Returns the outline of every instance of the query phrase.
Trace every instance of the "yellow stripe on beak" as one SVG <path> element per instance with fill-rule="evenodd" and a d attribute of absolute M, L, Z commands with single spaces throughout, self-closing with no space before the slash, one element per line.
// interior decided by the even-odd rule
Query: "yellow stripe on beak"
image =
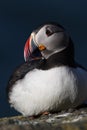
<path fill-rule="evenodd" d="M 38 47 L 40 51 L 42 51 L 46 49 L 46 47 L 42 44 L 41 43 Z"/>

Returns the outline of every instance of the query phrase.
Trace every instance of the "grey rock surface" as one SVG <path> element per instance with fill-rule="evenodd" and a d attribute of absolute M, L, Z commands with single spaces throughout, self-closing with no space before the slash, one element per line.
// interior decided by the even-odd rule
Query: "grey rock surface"
<path fill-rule="evenodd" d="M 38 117 L 32 119 L 29 117 L 18 116 L 2 118 L 0 120 L 0 130 L 87 130 L 87 107 L 83 107 L 85 108 L 75 109 L 76 110 L 69 109 L 68 111 L 64 111 L 57 113 L 45 115 L 42 115 Z"/>

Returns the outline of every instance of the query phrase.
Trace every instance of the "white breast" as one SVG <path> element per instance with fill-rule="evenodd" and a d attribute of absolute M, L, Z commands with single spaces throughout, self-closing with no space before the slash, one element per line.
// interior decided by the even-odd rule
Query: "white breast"
<path fill-rule="evenodd" d="M 57 111 L 63 109 L 69 108 L 70 107 L 74 107 L 82 103 L 87 99 L 87 72 L 83 70 L 80 68 L 72 68 L 61 66 L 63 67 L 56 67 L 49 70 L 41 70 L 35 69 L 32 71 L 26 74 L 26 76 L 21 80 L 17 81 L 13 87 L 12 91 L 10 94 L 10 102 L 14 108 L 24 115 L 27 116 L 36 115 L 42 112 L 47 111 Z"/>

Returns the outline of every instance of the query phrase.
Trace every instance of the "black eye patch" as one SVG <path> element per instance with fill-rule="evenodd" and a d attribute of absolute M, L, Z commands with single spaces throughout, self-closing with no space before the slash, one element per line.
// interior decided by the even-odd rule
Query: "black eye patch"
<path fill-rule="evenodd" d="M 65 31 L 61 29 L 57 29 L 50 27 L 52 28 L 48 27 L 46 29 L 46 34 L 48 37 L 55 33 L 62 32 L 63 32 Z"/>
<path fill-rule="evenodd" d="M 51 29 L 50 28 L 46 28 L 46 34 L 47 36 L 51 36 L 53 33 Z"/>

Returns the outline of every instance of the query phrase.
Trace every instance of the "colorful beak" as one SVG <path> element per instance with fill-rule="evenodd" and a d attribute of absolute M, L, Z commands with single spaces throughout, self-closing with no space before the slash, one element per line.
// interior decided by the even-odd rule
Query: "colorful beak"
<path fill-rule="evenodd" d="M 24 57 L 25 61 L 28 61 L 36 59 L 40 59 L 42 56 L 40 51 L 38 47 L 34 41 L 32 35 L 31 35 L 26 42 L 24 49 Z"/>

